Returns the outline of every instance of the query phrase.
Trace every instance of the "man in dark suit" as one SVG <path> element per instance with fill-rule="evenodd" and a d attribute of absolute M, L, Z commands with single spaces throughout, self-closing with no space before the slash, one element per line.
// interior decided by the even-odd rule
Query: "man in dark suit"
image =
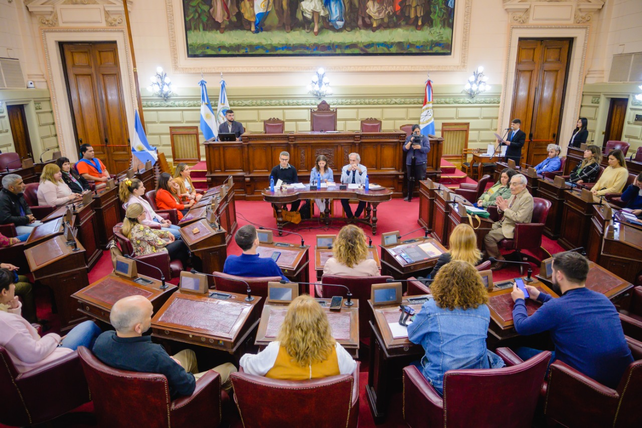
<path fill-rule="evenodd" d="M 518 119 L 514 119 L 511 124 L 511 130 L 508 134 L 506 139 L 500 143 L 507 145 L 506 156 L 507 159 L 512 159 L 515 161 L 516 165 L 520 165 L 521 154 L 522 148 L 525 142 L 526 136 L 524 132 L 520 130 L 521 121 Z"/>
<path fill-rule="evenodd" d="M 240 141 L 240 136 L 244 133 L 244 129 L 243 125 L 239 122 L 234 120 L 234 111 L 230 109 L 226 111 L 225 118 L 226 116 L 226 121 L 220 125 L 218 130 L 219 134 L 223 133 L 227 134 L 234 133 L 237 141 Z"/>

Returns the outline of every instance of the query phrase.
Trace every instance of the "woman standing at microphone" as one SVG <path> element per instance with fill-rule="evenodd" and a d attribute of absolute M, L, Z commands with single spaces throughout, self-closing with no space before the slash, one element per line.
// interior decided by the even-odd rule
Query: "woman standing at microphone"
<path fill-rule="evenodd" d="M 576 128 L 574 129 L 573 134 L 569 142 L 569 147 L 575 147 L 579 148 L 582 143 L 586 143 L 588 138 L 588 129 L 587 131 L 588 120 L 585 118 L 579 118 L 577 122 Z"/>

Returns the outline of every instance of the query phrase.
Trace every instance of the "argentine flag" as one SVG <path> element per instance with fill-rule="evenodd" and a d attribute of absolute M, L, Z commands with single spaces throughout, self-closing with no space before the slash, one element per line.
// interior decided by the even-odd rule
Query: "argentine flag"
<path fill-rule="evenodd" d="M 433 98 L 432 81 L 428 80 L 426 83 L 425 94 L 424 102 L 421 114 L 420 121 L 421 134 L 427 136 L 430 134 L 435 136 L 435 130 L 433 114 Z"/>
<path fill-rule="evenodd" d="M 158 160 L 157 149 L 150 146 L 149 144 L 137 110 L 135 112 L 135 130 L 134 139 L 132 143 L 132 152 L 143 164 L 150 160 L 153 164 Z"/>
<path fill-rule="evenodd" d="M 198 83 L 201 87 L 201 108 L 200 127 L 205 139 L 208 140 L 218 137 L 218 125 L 212 109 L 207 92 L 206 81 L 202 80 Z"/>
<path fill-rule="evenodd" d="M 219 97 L 216 115 L 216 123 L 217 127 L 226 122 L 225 114 L 230 108 L 229 102 L 226 91 L 226 85 L 224 80 L 221 80 L 221 84 Z"/>
<path fill-rule="evenodd" d="M 258 34 L 263 31 L 263 25 L 267 17 L 272 6 L 271 0 L 254 0 L 255 22 L 255 28 L 254 33 Z"/>

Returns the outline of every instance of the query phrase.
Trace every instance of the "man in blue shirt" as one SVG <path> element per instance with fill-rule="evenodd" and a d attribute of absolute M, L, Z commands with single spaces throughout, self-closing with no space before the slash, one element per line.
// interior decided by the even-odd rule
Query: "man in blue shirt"
<path fill-rule="evenodd" d="M 633 359 L 631 352 L 626 342 L 618 314 L 614 306 L 606 296 L 586 288 L 585 284 L 589 271 L 589 265 L 586 258 L 575 252 L 566 252 L 554 255 L 552 280 L 554 285 L 560 289 L 561 297 L 556 299 L 532 286 L 526 286 L 530 298 L 544 304 L 532 315 L 528 316 L 523 292 L 514 286 L 511 296 L 515 302 L 513 310 L 513 318 L 516 331 L 521 335 L 533 335 L 548 330 L 555 347 L 553 359 L 558 359 L 595 380 L 611 388 L 616 388 L 624 372 Z M 527 359 L 540 351 L 529 348 L 520 348 L 516 351 L 523 359 Z"/>
<path fill-rule="evenodd" d="M 245 225 L 239 229 L 235 235 L 235 240 L 238 246 L 242 249 L 243 253 L 239 256 L 231 255 L 226 259 L 223 272 L 227 274 L 244 277 L 259 277 L 280 276 L 285 281 L 290 282 L 283 274 L 280 268 L 272 258 L 261 258 L 257 253 L 257 249 L 260 243 L 256 229 L 253 225 Z"/>

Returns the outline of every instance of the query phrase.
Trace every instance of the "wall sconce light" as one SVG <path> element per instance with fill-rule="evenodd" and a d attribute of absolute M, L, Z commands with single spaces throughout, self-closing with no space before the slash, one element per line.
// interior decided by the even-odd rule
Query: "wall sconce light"
<path fill-rule="evenodd" d="M 469 77 L 468 82 L 466 82 L 463 92 L 469 95 L 469 97 L 474 99 L 477 95 L 486 91 L 490 90 L 490 86 L 486 84 L 488 77 L 483 74 L 484 69 L 483 66 L 479 66 L 477 70 L 474 71 L 472 76 Z"/>
<path fill-rule="evenodd" d="M 320 67 L 312 77 L 311 82 L 307 87 L 309 93 L 316 96 L 318 99 L 322 99 L 324 96 L 332 94 L 332 90 L 328 79 L 325 73 L 324 68 Z"/>
<path fill-rule="evenodd" d="M 154 95 L 163 98 L 164 101 L 167 101 L 172 94 L 171 81 L 167 75 L 164 71 L 162 67 L 158 66 L 156 70 L 156 74 L 150 77 L 151 83 L 147 88 Z"/>
<path fill-rule="evenodd" d="M 636 100 L 641 101 L 642 101 L 642 94 L 638 94 L 635 96 Z M 639 88 L 640 89 L 642 90 L 642 85 L 640 85 Z"/>

